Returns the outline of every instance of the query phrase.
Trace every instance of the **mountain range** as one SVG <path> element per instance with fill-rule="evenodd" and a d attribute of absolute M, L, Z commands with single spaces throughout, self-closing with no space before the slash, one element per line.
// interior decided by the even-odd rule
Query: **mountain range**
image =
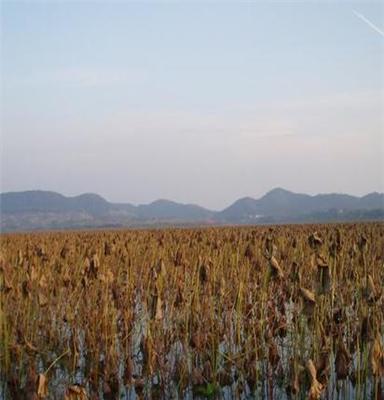
<path fill-rule="evenodd" d="M 203 225 L 224 224 L 253 224 L 339 221 L 384 220 L 384 194 L 375 192 L 359 197 L 343 194 L 319 194 L 314 196 L 292 192 L 281 188 L 275 188 L 257 200 L 247 196 L 238 200 L 224 210 L 214 211 L 192 204 L 184 204 L 162 199 L 149 204 L 135 205 L 127 203 L 112 203 L 97 194 L 83 194 L 72 197 L 67 197 L 55 192 L 45 191 L 32 191 L 0 193 L 1 232 L 14 231 L 48 229 L 147 226 L 199 224 Z"/>

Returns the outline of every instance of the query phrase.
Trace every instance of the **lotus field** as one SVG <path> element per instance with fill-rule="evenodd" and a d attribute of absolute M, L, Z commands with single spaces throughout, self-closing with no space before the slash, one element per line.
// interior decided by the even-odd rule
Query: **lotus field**
<path fill-rule="evenodd" d="M 382 399 L 384 387 L 384 225 L 377 223 L 258 227 L 238 227 L 116 231 L 30 233 L 0 235 L 0 399 L 80 399 L 189 399 L 196 398 L 249 399 Z"/>

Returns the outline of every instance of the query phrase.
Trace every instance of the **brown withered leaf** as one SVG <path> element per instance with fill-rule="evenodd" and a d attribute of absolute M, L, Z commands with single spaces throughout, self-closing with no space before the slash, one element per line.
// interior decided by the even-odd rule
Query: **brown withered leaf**
<path fill-rule="evenodd" d="M 163 318 L 163 309 L 162 307 L 163 303 L 160 296 L 158 296 L 156 302 L 156 308 L 155 319 L 158 320 L 162 320 Z"/>
<path fill-rule="evenodd" d="M 114 281 L 114 277 L 113 273 L 109 268 L 108 270 L 101 274 L 100 274 L 99 278 L 102 283 L 109 285 Z"/>
<path fill-rule="evenodd" d="M 13 288 L 10 278 L 10 274 L 8 269 L 4 267 L 0 268 L 0 290 L 6 293 L 10 292 Z"/>
<path fill-rule="evenodd" d="M 351 358 L 345 346 L 344 342 L 340 339 L 335 359 L 335 367 L 337 379 L 342 380 L 346 379 L 348 376 L 349 372 L 350 360 Z"/>
<path fill-rule="evenodd" d="M 30 281 L 29 280 L 25 280 L 22 284 L 22 293 L 24 298 L 30 298 L 31 296 L 32 286 Z"/>
<path fill-rule="evenodd" d="M 43 374 L 39 374 L 37 378 L 36 388 L 36 392 L 39 399 L 43 399 L 47 397 L 48 395 L 48 381 L 45 375 Z"/>
<path fill-rule="evenodd" d="M 109 243 L 110 242 L 105 242 L 104 245 L 104 255 L 107 256 L 111 255 L 114 251 L 114 246 Z"/>
<path fill-rule="evenodd" d="M 140 396 L 142 394 L 145 387 L 145 382 L 143 378 L 136 378 L 133 383 L 136 393 L 136 394 Z"/>
<path fill-rule="evenodd" d="M 97 254 L 94 254 L 90 261 L 89 262 L 89 274 L 91 278 L 97 278 L 99 269 L 100 267 L 100 262 Z"/>
<path fill-rule="evenodd" d="M 63 285 L 66 287 L 68 287 L 71 281 L 71 276 L 68 269 L 65 270 L 62 280 L 63 278 Z"/>
<path fill-rule="evenodd" d="M 303 366 L 295 363 L 293 357 L 290 361 L 289 374 L 289 383 L 286 388 L 286 391 L 289 396 L 295 395 L 299 393 L 300 389 L 300 373 L 304 370 Z"/>
<path fill-rule="evenodd" d="M 88 399 L 87 394 L 85 388 L 79 385 L 73 385 L 68 387 L 66 391 L 64 396 L 64 400 L 86 400 Z"/>
<path fill-rule="evenodd" d="M 204 342 L 202 334 L 200 332 L 198 333 L 196 332 L 192 334 L 192 335 L 189 342 L 190 346 L 194 349 L 196 349 L 200 350 L 203 346 L 203 342 Z"/>
<path fill-rule="evenodd" d="M 329 266 L 328 264 L 324 265 L 318 265 L 317 272 L 317 281 L 318 291 L 320 294 L 324 294 L 329 293 L 332 287 L 332 279 L 330 271 Z"/>
<path fill-rule="evenodd" d="M 308 399 L 311 400 L 319 400 L 322 392 L 324 388 L 322 384 L 317 380 L 317 372 L 314 364 L 312 360 L 310 358 L 307 363 L 307 370 L 309 374 L 311 381 L 311 385 L 309 391 Z"/>
<path fill-rule="evenodd" d="M 126 385 L 130 384 L 133 382 L 133 378 L 134 366 L 133 359 L 130 357 L 128 357 L 125 364 L 124 377 L 124 381 Z"/>
<path fill-rule="evenodd" d="M 316 366 L 317 374 L 317 378 L 320 383 L 325 386 L 327 384 L 330 372 L 329 359 L 329 355 L 328 351 L 323 351 L 320 355 L 319 359 L 317 361 Z"/>
<path fill-rule="evenodd" d="M 155 268 L 156 268 L 156 270 L 157 274 L 163 278 L 166 276 L 166 269 L 165 264 L 162 258 L 161 257 L 157 264 Z"/>
<path fill-rule="evenodd" d="M 248 243 L 244 253 L 244 256 L 250 260 L 252 260 L 253 259 L 255 255 L 251 245 L 252 244 Z"/>
<path fill-rule="evenodd" d="M 174 262 L 175 266 L 182 266 L 184 262 L 184 257 L 183 253 L 180 248 L 178 248 L 175 255 Z"/>
<path fill-rule="evenodd" d="M 372 345 L 370 358 L 371 364 L 372 372 L 374 376 L 384 376 L 384 352 L 380 337 L 378 336 L 377 336 L 374 341 Z"/>
<path fill-rule="evenodd" d="M 309 290 L 305 288 L 301 287 L 300 290 L 301 295 L 303 300 L 303 313 L 308 317 L 306 318 L 311 318 L 314 312 L 315 307 L 316 303 L 315 294 Z"/>
<path fill-rule="evenodd" d="M 268 359 L 271 365 L 275 368 L 280 360 L 280 358 L 277 346 L 275 342 L 276 341 L 271 340 L 271 343 L 269 344 L 268 351 Z"/>
<path fill-rule="evenodd" d="M 315 230 L 308 238 L 308 243 L 311 248 L 315 250 L 322 246 L 323 242 L 318 233 Z"/>
<path fill-rule="evenodd" d="M 209 271 L 207 265 L 204 263 L 200 265 L 199 271 L 199 275 L 200 283 L 203 284 L 207 282 L 208 280 L 208 275 Z"/>
<path fill-rule="evenodd" d="M 357 244 L 360 251 L 363 252 L 365 251 L 367 247 L 368 241 L 367 237 L 363 234 L 362 234 Z"/>
<path fill-rule="evenodd" d="M 315 294 L 309 290 L 305 288 L 301 287 L 300 290 L 301 294 L 303 298 L 306 302 L 315 304 L 316 302 L 315 298 Z"/>
<path fill-rule="evenodd" d="M 38 277 L 38 273 L 36 267 L 33 265 L 31 265 L 29 269 L 29 278 L 31 282 L 37 281 Z"/>
<path fill-rule="evenodd" d="M 38 299 L 39 305 L 40 307 L 44 307 L 48 305 L 48 300 L 44 293 L 43 294 L 40 290 L 38 294 Z"/>
<path fill-rule="evenodd" d="M 40 277 L 39 284 L 40 288 L 46 288 L 48 286 L 47 277 L 45 274 L 42 274 L 41 279 Z"/>
<path fill-rule="evenodd" d="M 324 256 L 321 254 L 317 254 L 316 257 L 316 266 L 319 268 L 325 268 L 329 266 L 328 262 L 326 260 L 325 256 Z"/>
<path fill-rule="evenodd" d="M 204 379 L 203 374 L 201 370 L 202 369 L 195 367 L 192 371 L 192 384 L 195 385 L 201 385 L 204 383 Z"/>
<path fill-rule="evenodd" d="M 272 276 L 280 279 L 284 278 L 284 273 L 281 267 L 278 262 L 274 256 L 272 256 L 269 261 L 270 266 L 271 270 Z"/>
<path fill-rule="evenodd" d="M 379 292 L 375 285 L 374 281 L 371 275 L 369 273 L 368 275 L 366 285 L 364 293 L 368 303 L 374 303 L 379 297 Z"/>
<path fill-rule="evenodd" d="M 30 342 L 24 338 L 25 347 L 26 346 L 28 351 L 32 353 L 37 353 L 38 351 L 37 347 L 35 346 Z"/>
<path fill-rule="evenodd" d="M 65 244 L 62 248 L 60 252 L 60 257 L 64 259 L 65 259 L 67 255 L 70 251 L 70 248 Z"/>
<path fill-rule="evenodd" d="M 144 371 L 145 371 L 150 374 L 154 373 L 153 372 L 155 359 L 154 347 L 153 340 L 150 334 L 143 337 L 140 346 L 142 352 L 143 358 L 143 365 Z"/>
<path fill-rule="evenodd" d="M 37 390 L 36 383 L 37 385 L 37 375 L 34 367 L 32 366 L 33 367 L 29 367 L 26 373 L 26 380 L 23 392 L 27 400 L 34 400 L 38 399 Z M 14 376 L 11 382 L 7 381 L 13 386 L 15 385 L 17 386 L 13 388 L 16 392 L 13 397 L 17 398 L 18 400 L 17 394 L 20 394 L 20 382 L 18 378 Z"/>
<path fill-rule="evenodd" d="M 310 377 L 312 381 L 315 379 L 316 379 L 317 373 L 316 368 L 312 360 L 310 358 L 307 363 L 307 369 Z"/>

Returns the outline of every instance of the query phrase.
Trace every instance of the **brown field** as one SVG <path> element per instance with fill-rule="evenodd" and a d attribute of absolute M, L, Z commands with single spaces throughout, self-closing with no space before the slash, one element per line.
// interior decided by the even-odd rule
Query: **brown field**
<path fill-rule="evenodd" d="M 154 230 L 45 233 L 0 235 L 0 399 L 88 399 L 183 398 L 350 399 L 383 399 L 384 355 L 382 342 L 384 333 L 384 225 L 378 223 L 362 224 Z"/>

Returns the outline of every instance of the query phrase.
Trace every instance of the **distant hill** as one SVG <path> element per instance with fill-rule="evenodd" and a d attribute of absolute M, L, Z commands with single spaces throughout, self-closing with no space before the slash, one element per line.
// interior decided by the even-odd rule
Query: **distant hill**
<path fill-rule="evenodd" d="M 0 194 L 1 228 L 4 231 L 46 229 L 77 228 L 133 226 L 144 225 L 184 223 L 192 223 L 208 221 L 214 218 L 215 212 L 193 204 L 182 204 L 166 200 L 158 200 L 149 204 L 136 206 L 128 203 L 110 203 L 102 197 L 96 194 L 84 194 L 72 197 L 67 197 L 55 192 L 43 191 L 26 191 L 24 192 L 10 192 Z"/>
<path fill-rule="evenodd" d="M 84 211 L 88 212 L 92 215 L 101 215 L 107 213 L 110 207 L 110 203 L 100 196 L 95 194 L 84 194 L 73 197 L 66 197 L 56 192 L 44 191 L 27 191 L 23 192 L 11 192 L 1 194 L 0 202 L 1 212 L 6 213 L 35 212 L 59 212 Z"/>
<path fill-rule="evenodd" d="M 182 204 L 167 200 L 161 199 L 146 205 L 139 205 L 137 208 L 137 214 L 139 218 L 146 219 L 176 219 L 192 221 L 201 221 L 215 217 L 215 212 L 211 211 L 199 206 L 191 204 Z"/>
<path fill-rule="evenodd" d="M 291 192 L 281 188 L 277 188 L 272 190 L 259 199 L 245 198 L 238 200 L 230 206 L 219 213 L 220 218 L 227 221 L 239 222 L 240 221 L 255 220 L 268 217 L 278 220 L 288 220 L 305 219 L 306 215 L 310 220 L 313 214 L 317 215 L 328 212 L 334 215 L 335 210 L 340 215 L 344 214 L 347 215 L 353 211 L 361 211 L 363 215 L 366 210 L 384 210 L 384 194 L 380 193 L 372 193 L 362 197 L 357 197 L 344 194 L 320 194 L 313 196 Z"/>
<path fill-rule="evenodd" d="M 137 206 L 127 203 L 111 203 L 99 195 L 89 193 L 71 197 L 64 196 L 56 192 L 42 191 L 9 192 L 0 194 L 1 231 L 10 231 L 44 229 L 111 227 L 189 224 L 246 224 L 300 222 L 313 222 L 384 219 L 384 194 L 375 192 L 362 197 L 351 196 L 344 194 L 320 194 L 313 196 L 291 192 L 281 188 L 275 188 L 259 199 L 248 197 L 237 200 L 233 204 L 221 211 L 214 211 L 192 204 L 183 204 L 163 199 L 147 204 Z"/>

